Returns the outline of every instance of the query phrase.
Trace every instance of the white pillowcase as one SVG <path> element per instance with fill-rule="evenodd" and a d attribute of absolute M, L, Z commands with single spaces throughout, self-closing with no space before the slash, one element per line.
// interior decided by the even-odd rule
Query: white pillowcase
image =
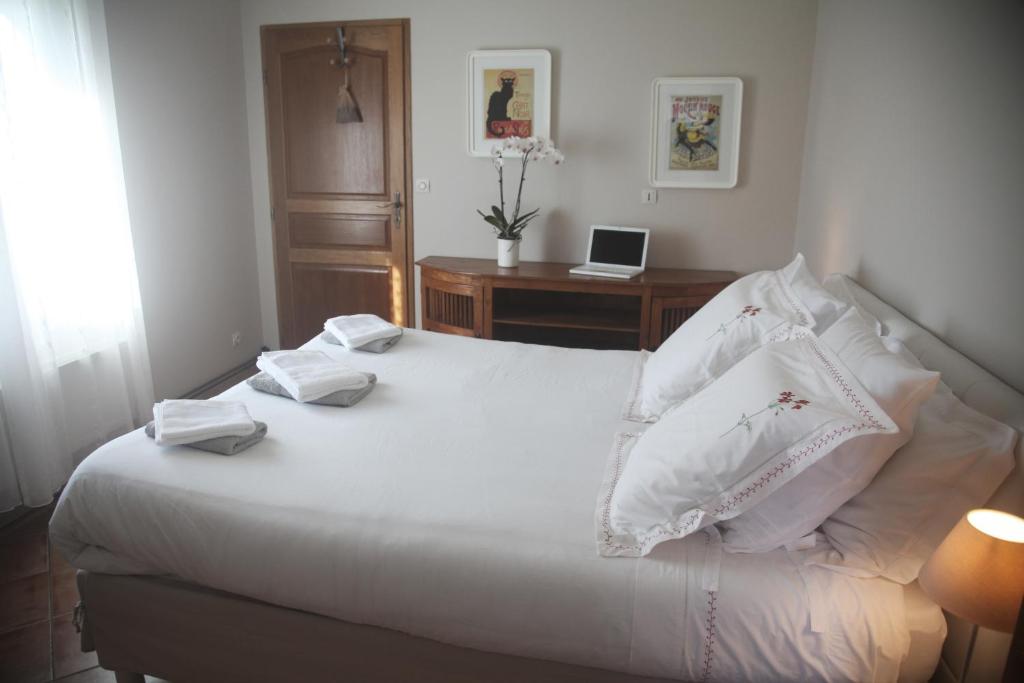
<path fill-rule="evenodd" d="M 716 521 L 732 518 L 759 503 L 785 483 L 847 441 L 864 435 L 896 432 L 897 427 L 831 351 L 806 329 L 788 340 L 763 346 L 739 361 L 712 384 L 666 414 L 642 435 L 618 434 L 608 465 L 596 512 L 599 553 L 603 555 L 641 556 L 663 541 L 685 536 Z"/>
<path fill-rule="evenodd" d="M 864 490 L 897 449 L 910 439 L 919 408 L 934 392 L 939 380 L 939 373 L 929 371 L 889 351 L 856 309 L 851 308 L 820 337 L 820 341 L 832 350 L 899 428 L 896 434 L 877 434 L 845 443 L 781 487 L 776 493 L 745 513 L 721 525 L 726 549 L 736 552 L 764 552 L 796 541 L 810 533 L 852 497 Z"/>
<path fill-rule="evenodd" d="M 969 407 L 959 400 L 945 384 L 941 384 L 936 392 L 921 408 L 912 439 L 891 458 L 869 487 L 846 503 L 821 526 L 836 551 L 820 564 L 860 576 L 882 576 L 904 584 L 915 580 L 921 567 L 960 518 L 970 509 L 984 505 L 1014 467 L 1014 446 L 1018 436 L 1013 429 Z M 889 349 L 898 350 L 905 359 L 917 360 L 896 340 L 889 338 L 884 340 Z"/>
<path fill-rule="evenodd" d="M 827 276 L 822 283 L 823 288 L 836 298 L 848 306 L 856 308 L 867 324 L 879 335 L 885 334 L 885 330 L 880 320 L 859 303 L 850 288 L 847 277 L 839 273 L 834 273 Z"/>
<path fill-rule="evenodd" d="M 815 320 L 813 331 L 819 336 L 839 319 L 850 306 L 850 302 L 834 295 L 817 281 L 807 267 L 802 253 L 797 253 L 793 261 L 781 270 L 782 277 L 790 286 L 800 300 L 811 312 Z"/>
<path fill-rule="evenodd" d="M 800 300 L 780 271 L 762 271 L 745 276 L 734 282 L 701 308 L 680 327 L 652 354 L 645 356 L 623 413 L 625 419 L 640 421 L 654 421 L 667 410 L 697 392 L 749 353 L 773 338 L 773 332 L 789 322 L 809 328 L 814 325 L 814 316 Z"/>

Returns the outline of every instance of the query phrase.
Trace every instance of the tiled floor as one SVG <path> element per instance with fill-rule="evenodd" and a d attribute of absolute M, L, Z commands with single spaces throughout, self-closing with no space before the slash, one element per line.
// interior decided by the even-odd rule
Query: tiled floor
<path fill-rule="evenodd" d="M 49 547 L 46 527 L 53 508 L 48 507 L 32 511 L 0 530 L 0 681 L 26 683 L 58 679 L 97 666 L 95 653 L 81 653 L 78 643 L 78 636 L 72 622 L 74 606 L 78 599 L 73 569 Z"/>
<path fill-rule="evenodd" d="M 53 681 L 64 683 L 114 683 L 114 673 L 98 667 L 95 653 L 81 653 L 78 634 L 73 623 L 73 613 L 78 597 L 74 571 L 48 543 L 47 525 L 53 506 L 47 506 L 30 512 L 0 529 L 0 683 L 42 683 Z M 167 683 L 154 678 L 147 678 L 148 683 Z"/>
<path fill-rule="evenodd" d="M 41 683 L 51 681 L 66 683 L 114 683 L 114 673 L 98 667 L 95 653 L 82 653 L 79 646 L 79 636 L 73 624 L 73 613 L 78 597 L 74 571 L 49 544 L 47 525 L 52 512 L 52 505 L 29 512 L 10 523 L 11 514 L 5 514 L 0 532 L 0 683 Z M 257 370 L 253 367 L 244 370 L 205 392 L 201 398 L 213 396 L 254 374 Z M 149 683 L 161 683 L 160 679 L 148 678 Z"/>

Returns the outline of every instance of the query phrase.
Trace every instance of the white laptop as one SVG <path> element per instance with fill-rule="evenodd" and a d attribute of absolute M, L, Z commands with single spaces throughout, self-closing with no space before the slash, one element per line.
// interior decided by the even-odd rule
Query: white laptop
<path fill-rule="evenodd" d="M 597 276 L 624 279 L 631 279 L 644 271 L 646 261 L 649 233 L 649 229 L 595 225 L 591 226 L 587 252 L 587 262 L 570 270 L 572 274 Z"/>

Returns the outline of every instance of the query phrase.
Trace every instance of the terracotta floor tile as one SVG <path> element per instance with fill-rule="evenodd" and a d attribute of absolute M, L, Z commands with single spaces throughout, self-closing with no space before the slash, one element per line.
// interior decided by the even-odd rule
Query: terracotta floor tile
<path fill-rule="evenodd" d="M 80 646 L 80 636 L 76 631 L 73 624 L 71 613 L 54 617 L 52 635 L 53 640 L 54 674 L 56 678 L 97 666 L 97 657 L 95 652 L 83 653 Z"/>
<path fill-rule="evenodd" d="M 49 575 L 43 573 L 10 581 L 0 584 L 0 632 L 28 625 L 34 622 L 47 619 L 49 615 Z"/>
<path fill-rule="evenodd" d="M 40 683 L 50 680 L 50 652 L 49 623 L 44 621 L 32 625 L 0 634 L 0 683 Z"/>
<path fill-rule="evenodd" d="M 0 583 L 27 577 L 47 571 L 47 533 L 43 530 L 36 530 L 13 533 L 0 533 Z"/>

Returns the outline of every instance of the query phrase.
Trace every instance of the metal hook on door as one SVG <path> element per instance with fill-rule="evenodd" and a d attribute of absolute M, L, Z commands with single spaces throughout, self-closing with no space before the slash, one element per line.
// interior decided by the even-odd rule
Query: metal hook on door
<path fill-rule="evenodd" d="M 349 64 L 349 60 L 347 53 L 343 28 L 337 26 L 336 31 L 339 51 L 341 58 L 341 63 L 343 66 Z"/>

